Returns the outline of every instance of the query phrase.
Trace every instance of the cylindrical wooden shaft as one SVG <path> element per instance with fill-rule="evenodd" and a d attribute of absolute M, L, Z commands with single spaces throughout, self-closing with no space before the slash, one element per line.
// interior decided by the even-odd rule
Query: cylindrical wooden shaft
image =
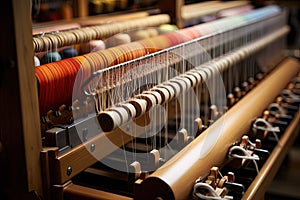
<path fill-rule="evenodd" d="M 136 193 L 136 199 L 169 199 L 188 199 L 193 187 L 195 181 L 198 177 L 207 173 L 212 166 L 221 166 L 226 159 L 227 153 L 229 148 L 232 143 L 237 141 L 249 128 L 253 119 L 261 114 L 266 107 L 270 104 L 294 76 L 299 72 L 299 63 L 293 59 L 286 59 L 267 77 L 255 88 L 234 106 L 224 115 L 209 128 L 205 131 L 180 152 L 146 179 L 142 183 Z"/>

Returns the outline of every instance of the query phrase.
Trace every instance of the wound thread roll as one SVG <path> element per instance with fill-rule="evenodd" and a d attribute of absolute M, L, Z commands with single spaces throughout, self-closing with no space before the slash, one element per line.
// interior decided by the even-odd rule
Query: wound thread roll
<path fill-rule="evenodd" d="M 122 118 L 120 114 L 116 111 L 114 110 L 110 110 L 108 111 L 100 112 L 98 116 L 97 115 L 97 119 L 101 127 L 101 128 L 104 132 L 108 132 L 118 127 L 122 124 Z"/>

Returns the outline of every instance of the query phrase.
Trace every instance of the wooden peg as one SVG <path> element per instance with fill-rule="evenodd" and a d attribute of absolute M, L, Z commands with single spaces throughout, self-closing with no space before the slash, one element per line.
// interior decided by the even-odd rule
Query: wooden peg
<path fill-rule="evenodd" d="M 129 167 L 130 167 L 130 170 L 128 171 L 133 172 L 134 176 L 135 174 L 135 179 L 138 179 L 140 177 L 141 173 L 141 164 L 139 162 L 135 161 L 132 163 L 131 163 Z"/>
<path fill-rule="evenodd" d="M 261 148 L 262 146 L 261 140 L 260 139 L 256 139 L 255 142 L 255 148 Z"/>
<path fill-rule="evenodd" d="M 241 100 L 240 99 L 242 95 L 241 89 L 239 87 L 235 87 L 234 90 L 235 101 Z"/>
<path fill-rule="evenodd" d="M 276 103 L 279 105 L 281 105 L 282 101 L 282 97 L 280 96 L 279 95 L 276 99 Z"/>
<path fill-rule="evenodd" d="M 196 118 L 194 121 L 194 125 L 195 129 L 194 133 L 195 135 L 199 135 L 203 130 L 203 123 L 201 118 Z"/>
<path fill-rule="evenodd" d="M 230 92 L 227 96 L 227 105 L 229 108 L 233 106 L 235 102 L 235 99 L 233 94 L 231 93 Z"/>
<path fill-rule="evenodd" d="M 246 95 L 249 90 L 249 87 L 248 82 L 243 82 L 242 85 L 242 94 L 243 96 Z"/>
<path fill-rule="evenodd" d="M 255 79 L 253 77 L 249 77 L 248 80 L 249 86 L 249 90 L 251 90 L 255 85 Z"/>
<path fill-rule="evenodd" d="M 216 105 L 211 105 L 210 108 L 211 113 L 211 117 L 212 121 L 214 121 L 219 118 L 220 114 L 218 111 L 218 107 L 217 109 Z"/>
<path fill-rule="evenodd" d="M 270 112 L 267 110 L 266 109 L 263 113 L 263 117 L 262 118 L 266 120 L 267 120 L 270 115 Z"/>
<path fill-rule="evenodd" d="M 187 130 L 183 128 L 184 129 L 179 130 L 177 133 L 177 141 L 179 149 L 183 148 L 187 143 L 187 139 L 188 135 Z"/>
<path fill-rule="evenodd" d="M 160 154 L 158 150 L 156 149 L 154 149 L 150 151 L 149 156 L 149 171 L 155 171 L 159 166 L 160 158 Z"/>
<path fill-rule="evenodd" d="M 263 79 L 264 75 L 262 73 L 258 73 L 257 75 L 256 73 L 256 78 L 259 82 L 260 81 Z"/>
<path fill-rule="evenodd" d="M 240 146 L 244 148 L 246 148 L 249 142 L 249 137 L 246 135 L 244 135 L 241 140 Z"/>
<path fill-rule="evenodd" d="M 235 174 L 232 172 L 228 172 L 228 181 L 230 182 L 234 182 L 235 180 Z"/>

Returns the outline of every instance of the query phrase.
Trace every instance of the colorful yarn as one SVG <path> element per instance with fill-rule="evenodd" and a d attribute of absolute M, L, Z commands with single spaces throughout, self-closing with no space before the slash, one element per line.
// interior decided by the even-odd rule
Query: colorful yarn
<path fill-rule="evenodd" d="M 47 53 L 43 56 L 41 60 L 41 64 L 47 64 L 49 63 L 58 61 L 62 59 L 61 55 L 57 52 L 49 52 Z"/>
<path fill-rule="evenodd" d="M 77 50 L 71 47 L 70 48 L 66 48 L 62 50 L 59 52 L 62 58 L 64 59 L 73 57 L 78 56 L 78 54 Z"/>
<path fill-rule="evenodd" d="M 72 94 L 78 97 L 83 96 L 81 89 L 82 84 L 89 78 L 94 71 L 118 64 L 147 55 L 172 46 L 215 32 L 219 32 L 243 25 L 275 14 L 280 12 L 279 8 L 275 6 L 270 6 L 268 7 L 252 11 L 245 14 L 220 19 L 209 23 L 197 25 L 196 26 L 157 36 L 129 43 L 79 56 L 74 57 L 36 67 L 36 74 L 39 84 L 39 98 L 41 115 L 45 115 L 49 109 L 57 109 L 61 104 L 71 105 Z M 45 55 L 42 63 L 49 63 L 47 61 L 55 59 L 58 53 L 53 55 L 56 52 L 52 52 Z M 79 80 L 74 87 L 74 85 L 75 79 Z M 108 80 L 109 82 L 113 82 L 115 80 Z M 108 78 L 113 79 L 113 77 Z"/>

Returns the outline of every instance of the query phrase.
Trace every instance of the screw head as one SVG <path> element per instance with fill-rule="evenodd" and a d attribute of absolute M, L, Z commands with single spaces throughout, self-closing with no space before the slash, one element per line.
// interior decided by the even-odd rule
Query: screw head
<path fill-rule="evenodd" d="M 67 174 L 68 176 L 72 174 L 72 167 L 70 165 L 67 169 Z"/>
<path fill-rule="evenodd" d="M 95 149 L 95 144 L 91 144 L 90 150 L 92 153 Z"/>

